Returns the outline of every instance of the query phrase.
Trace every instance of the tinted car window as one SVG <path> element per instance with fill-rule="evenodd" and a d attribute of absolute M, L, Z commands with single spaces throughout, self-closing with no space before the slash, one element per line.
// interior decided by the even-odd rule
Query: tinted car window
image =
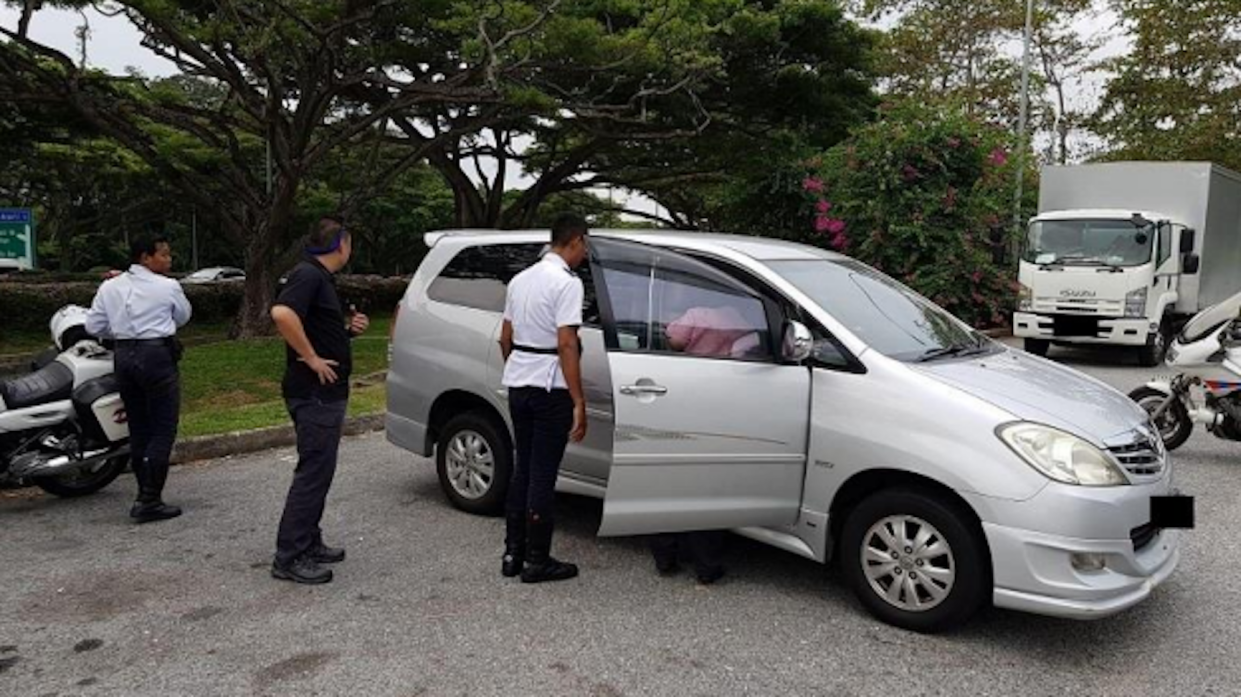
<path fill-rule="evenodd" d="M 497 244 L 468 247 L 460 251 L 429 286 L 427 296 L 436 301 L 500 313 L 504 308 L 507 286 L 513 277 L 538 261 L 547 248 L 547 244 L 528 243 L 524 244 Z M 575 271 L 583 282 L 585 293 L 584 322 L 589 325 L 598 324 L 598 313 L 594 290 L 588 266 L 584 265 Z"/>
<path fill-rule="evenodd" d="M 629 250 L 611 250 L 602 267 L 616 324 L 618 349 L 629 351 L 649 351 L 691 356 L 769 361 L 772 357 L 771 335 L 764 302 L 737 280 L 711 266 L 681 256 Z"/>

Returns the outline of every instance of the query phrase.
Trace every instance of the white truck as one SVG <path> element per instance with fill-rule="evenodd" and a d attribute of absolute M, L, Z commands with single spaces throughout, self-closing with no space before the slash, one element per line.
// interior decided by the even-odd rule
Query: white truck
<path fill-rule="evenodd" d="M 1052 343 L 1136 346 L 1143 366 L 1161 364 L 1170 339 L 1192 314 L 1241 290 L 1241 175 L 1210 163 L 1182 162 L 1120 162 L 1044 168 L 1041 178 L 1038 215 L 1030 221 L 1020 263 L 1018 308 L 1013 318 L 1013 331 L 1031 354 L 1046 355 Z"/>

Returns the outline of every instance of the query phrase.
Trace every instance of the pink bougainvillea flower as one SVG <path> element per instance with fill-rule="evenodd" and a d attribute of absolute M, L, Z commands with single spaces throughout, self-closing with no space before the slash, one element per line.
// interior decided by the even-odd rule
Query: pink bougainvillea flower
<path fill-rule="evenodd" d="M 814 221 L 814 230 L 819 233 L 824 233 L 828 231 L 830 227 L 830 219 L 823 216 L 817 216 Z"/>
<path fill-rule="evenodd" d="M 902 176 L 907 181 L 911 181 L 920 177 L 920 173 L 917 168 L 916 168 L 910 164 L 905 164 L 902 169 Z"/>
<path fill-rule="evenodd" d="M 818 193 L 824 191 L 824 185 L 821 179 L 811 176 L 804 179 L 802 183 L 803 189 L 808 192 Z"/>
<path fill-rule="evenodd" d="M 961 140 L 956 137 L 950 137 L 947 141 L 948 146 L 954 149 L 959 148 L 961 144 Z"/>
<path fill-rule="evenodd" d="M 815 204 L 816 211 L 820 214 L 825 214 L 829 212 L 832 208 L 832 203 L 826 200 L 820 200 Z"/>
<path fill-rule="evenodd" d="M 825 230 L 833 235 L 839 235 L 844 232 L 846 228 L 846 224 L 843 220 L 828 218 L 826 221 L 826 225 Z"/>
<path fill-rule="evenodd" d="M 996 166 L 1002 166 L 1006 164 L 1008 159 L 1008 155 L 1003 148 L 997 147 L 989 154 L 989 161 Z"/>
<path fill-rule="evenodd" d="M 976 284 L 980 282 L 982 278 L 982 271 L 975 271 L 972 275 L 972 281 Z"/>

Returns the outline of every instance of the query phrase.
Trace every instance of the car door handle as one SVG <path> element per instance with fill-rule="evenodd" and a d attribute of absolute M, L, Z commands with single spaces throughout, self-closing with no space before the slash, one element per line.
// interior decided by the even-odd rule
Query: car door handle
<path fill-rule="evenodd" d="M 619 388 L 620 393 L 626 395 L 665 395 L 669 390 L 663 386 L 638 384 L 640 385 L 626 385 Z"/>

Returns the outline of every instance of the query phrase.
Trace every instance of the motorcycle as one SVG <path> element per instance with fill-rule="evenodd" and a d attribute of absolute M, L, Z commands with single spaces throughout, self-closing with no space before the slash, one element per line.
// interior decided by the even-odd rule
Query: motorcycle
<path fill-rule="evenodd" d="M 54 314 L 49 327 L 58 354 L 38 360 L 33 373 L 0 383 L 0 486 L 23 486 L 31 483 L 57 496 L 74 497 L 95 493 L 110 484 L 125 468 L 129 459 L 129 435 L 126 414 L 113 373 L 113 352 L 85 331 L 86 309 L 70 304 Z"/>
<path fill-rule="evenodd" d="M 1169 450 L 1179 447 L 1190 437 L 1195 424 L 1203 424 L 1211 434 L 1224 440 L 1241 441 L 1241 292 L 1234 296 L 1195 315 L 1178 335 L 1167 354 L 1165 364 L 1178 372 L 1172 379 L 1153 381 L 1131 392 L 1128 396 L 1150 413 Z M 1201 393 L 1201 407 L 1195 394 Z"/>

